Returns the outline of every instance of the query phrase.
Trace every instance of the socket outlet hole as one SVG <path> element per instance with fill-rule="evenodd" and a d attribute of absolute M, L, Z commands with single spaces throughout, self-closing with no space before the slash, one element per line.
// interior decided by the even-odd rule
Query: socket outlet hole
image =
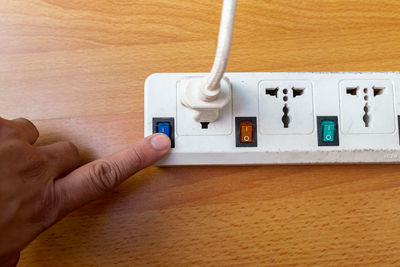
<path fill-rule="evenodd" d="M 379 96 L 377 95 L 382 95 L 384 91 L 384 88 L 380 87 L 377 87 L 373 86 L 374 97 Z"/>
<path fill-rule="evenodd" d="M 286 103 L 288 101 L 288 97 L 286 96 L 284 96 L 283 99 Z"/>
<path fill-rule="evenodd" d="M 277 99 L 278 95 L 278 92 L 279 88 L 266 88 L 266 95 L 275 96 Z"/>
<path fill-rule="evenodd" d="M 295 98 L 295 97 L 303 95 L 305 90 L 304 88 L 292 88 L 293 94 L 293 98 Z"/>
<path fill-rule="evenodd" d="M 283 92 L 286 96 L 288 94 L 288 90 L 286 89 L 284 89 Z"/>
<path fill-rule="evenodd" d="M 210 123 L 208 122 L 201 122 L 202 129 L 208 129 Z"/>
<path fill-rule="evenodd" d="M 363 117 L 363 122 L 364 120 L 365 127 L 369 127 L 370 123 L 369 108 L 367 103 L 364 107 L 364 111 L 365 113 Z"/>
<path fill-rule="evenodd" d="M 368 88 L 364 88 L 363 92 L 366 94 L 368 93 Z"/>
<path fill-rule="evenodd" d="M 283 108 L 283 115 L 282 120 L 284 127 L 285 128 L 289 128 L 290 121 L 290 117 L 288 116 L 289 112 L 289 109 L 287 105 L 285 103 L 285 106 Z"/>
<path fill-rule="evenodd" d="M 346 93 L 350 95 L 355 95 L 353 96 L 357 95 L 357 93 L 358 87 L 349 87 L 347 88 L 346 89 Z"/>

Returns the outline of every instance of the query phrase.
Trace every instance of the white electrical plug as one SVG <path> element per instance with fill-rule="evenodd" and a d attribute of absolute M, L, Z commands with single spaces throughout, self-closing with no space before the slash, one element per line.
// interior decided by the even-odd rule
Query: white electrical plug
<path fill-rule="evenodd" d="M 225 72 L 229 57 L 231 45 L 236 6 L 236 0 L 224 0 L 223 5 L 217 49 L 213 67 L 210 74 L 206 77 L 196 77 L 183 79 L 180 84 L 181 88 L 183 88 L 183 94 L 180 102 L 186 107 L 193 110 L 194 118 L 197 122 L 214 122 L 218 119 L 220 111 L 232 100 L 232 86 L 228 78 L 224 77 Z"/>
<path fill-rule="evenodd" d="M 181 102 L 184 106 L 193 110 L 193 117 L 195 121 L 200 122 L 215 122 L 219 117 L 220 111 L 231 101 L 232 97 L 232 86 L 228 78 L 224 77 L 221 81 L 221 85 L 219 89 L 220 90 L 210 91 L 212 93 L 208 94 L 203 92 L 205 77 L 192 77 L 181 80 L 180 86 L 183 88 L 183 94 L 181 100 Z"/>

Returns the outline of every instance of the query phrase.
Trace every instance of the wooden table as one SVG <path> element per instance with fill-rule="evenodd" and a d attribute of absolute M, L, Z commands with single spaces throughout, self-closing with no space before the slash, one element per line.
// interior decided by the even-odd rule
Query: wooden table
<path fill-rule="evenodd" d="M 22 253 L 20 266 L 100 266 L 167 265 L 171 266 L 200 265 L 368 265 L 400 265 L 400 166 L 367 165 L 363 166 L 293 166 L 148 168 L 111 193 L 72 214 L 43 234 Z M 221 4 L 220 0 L 29 0 L 4 0 L 0 5 L 0 97 L 1 116 L 8 118 L 27 117 L 37 124 L 41 133 L 40 144 L 61 140 L 71 140 L 79 146 L 86 161 L 101 157 L 125 147 L 143 137 L 143 85 L 146 77 L 155 72 L 207 72 L 211 67 L 215 51 Z M 396 0 L 308 0 L 298 1 L 276 0 L 238 1 L 237 18 L 229 70 L 233 72 L 278 71 L 383 71 L 400 70 L 400 2 Z"/>

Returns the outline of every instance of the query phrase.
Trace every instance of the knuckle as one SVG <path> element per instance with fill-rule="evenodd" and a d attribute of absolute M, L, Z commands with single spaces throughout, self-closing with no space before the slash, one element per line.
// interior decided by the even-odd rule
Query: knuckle
<path fill-rule="evenodd" d="M 121 179 L 121 172 L 119 168 L 114 162 L 102 160 L 93 164 L 89 169 L 89 178 L 90 182 L 98 192 L 107 192 L 111 190 L 120 183 Z"/>
<path fill-rule="evenodd" d="M 68 148 L 69 154 L 70 152 L 71 157 L 78 166 L 80 162 L 80 156 L 78 148 L 72 143 L 71 142 L 67 142 L 66 145 Z"/>
<path fill-rule="evenodd" d="M 40 177 L 44 175 L 46 171 L 47 159 L 44 154 L 40 153 L 37 149 L 21 141 L 17 140 L 9 140 L 0 144 L 0 160 L 3 164 L 8 166 L 7 168 L 15 174 L 21 177 L 27 178 L 34 177 Z"/>
<path fill-rule="evenodd" d="M 19 140 L 9 140 L 1 142 L 0 143 L 0 154 L 4 155 L 11 156 L 14 154 L 18 154 L 26 150 L 27 145 Z"/>
<path fill-rule="evenodd" d="M 25 163 L 25 169 L 24 167 L 21 171 L 21 173 L 32 176 L 36 177 L 40 177 L 44 175 L 46 162 L 44 158 L 45 157 L 38 156 L 33 158 L 32 159 Z"/>
<path fill-rule="evenodd" d="M 0 128 L 6 125 L 7 121 L 6 119 L 0 116 Z"/>
<path fill-rule="evenodd" d="M 35 133 L 37 135 L 39 135 L 39 132 L 37 128 L 32 121 L 29 120 L 25 118 L 19 118 L 14 121 L 19 121 L 23 123 L 28 127 L 32 129 Z"/>
<path fill-rule="evenodd" d="M 68 150 L 77 155 L 79 154 L 79 152 L 77 146 L 70 142 L 66 142 L 66 146 L 68 147 Z"/>
<path fill-rule="evenodd" d="M 0 137 L 2 140 L 9 139 L 18 139 L 20 137 L 20 133 L 14 128 L 7 125 L 2 125 L 4 126 L 0 128 Z"/>
<path fill-rule="evenodd" d="M 79 153 L 78 148 L 72 143 L 67 141 L 63 141 L 65 142 L 62 142 L 63 148 L 64 146 L 64 151 L 67 153 L 69 153 L 76 157 L 79 157 Z"/>
<path fill-rule="evenodd" d="M 20 154 L 20 158 L 21 160 L 19 166 L 18 164 L 19 168 L 17 171 L 21 176 L 29 176 L 40 177 L 44 175 L 46 167 L 47 162 L 46 158 L 42 153 L 38 153 L 29 149 L 24 151 Z"/>
<path fill-rule="evenodd" d="M 14 121 L 17 121 L 32 125 L 33 126 L 34 126 L 32 122 L 25 118 L 19 117 L 21 118 L 14 119 Z"/>

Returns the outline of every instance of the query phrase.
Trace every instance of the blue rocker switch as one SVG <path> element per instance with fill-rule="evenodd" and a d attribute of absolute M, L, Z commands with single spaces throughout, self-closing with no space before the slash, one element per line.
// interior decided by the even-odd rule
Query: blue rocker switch
<path fill-rule="evenodd" d="M 171 148 L 175 148 L 175 119 L 172 117 L 156 117 L 158 118 L 153 118 L 152 123 L 153 121 L 153 134 L 158 133 L 162 133 L 170 137 L 171 141 Z"/>
<path fill-rule="evenodd" d="M 170 137 L 171 137 L 170 135 L 171 129 L 170 131 L 171 126 L 170 123 L 166 122 L 161 122 L 163 123 L 158 123 L 157 126 L 157 133 L 162 133 Z"/>

